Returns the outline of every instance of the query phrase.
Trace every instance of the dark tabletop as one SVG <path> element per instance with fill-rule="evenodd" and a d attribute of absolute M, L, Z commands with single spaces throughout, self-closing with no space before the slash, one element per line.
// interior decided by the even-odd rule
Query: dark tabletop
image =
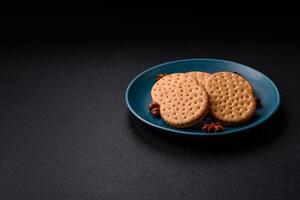
<path fill-rule="evenodd" d="M 64 16 L 63 21 L 42 15 L 42 21 L 34 19 L 35 11 L 21 20 L 23 25 L 18 24 L 14 17 L 7 19 L 2 31 L 0 55 L 0 199 L 175 199 L 299 199 L 300 159 L 299 147 L 300 139 L 299 103 L 300 59 L 299 41 L 296 34 L 292 24 L 268 23 L 251 24 L 250 28 L 241 23 L 240 30 L 234 29 L 239 22 L 230 23 L 233 17 L 212 19 L 208 17 L 212 25 L 202 24 L 205 30 L 197 27 L 196 32 L 189 31 L 170 31 L 165 22 L 158 25 L 159 17 L 150 20 L 148 16 L 143 19 L 147 26 L 131 16 L 122 21 L 120 16 L 110 20 L 119 22 L 118 26 L 108 25 L 102 15 L 96 15 L 102 24 L 100 28 L 95 28 L 97 21 L 93 15 L 91 24 L 87 25 L 79 20 L 68 24 L 69 17 Z M 226 59 L 245 64 L 262 72 L 271 78 L 277 85 L 282 98 L 281 106 L 275 115 L 263 125 L 239 135 L 213 138 L 191 138 L 175 136 L 154 129 L 137 120 L 127 109 L 124 98 L 127 85 L 137 75 L 150 67 L 163 62 L 179 59 L 200 57 Z M 195 25 L 198 20 L 180 20 L 165 17 L 170 23 L 182 25 L 188 22 Z M 252 31 L 253 26 L 263 31 Z M 212 27 L 220 24 L 222 29 Z"/>

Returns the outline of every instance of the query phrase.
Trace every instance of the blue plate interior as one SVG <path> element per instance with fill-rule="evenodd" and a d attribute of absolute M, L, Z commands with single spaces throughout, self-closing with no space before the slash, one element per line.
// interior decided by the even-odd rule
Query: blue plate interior
<path fill-rule="evenodd" d="M 139 119 L 148 124 L 157 128 L 172 132 L 172 133 L 192 135 L 222 135 L 242 131 L 258 125 L 268 119 L 277 109 L 280 103 L 280 98 L 278 90 L 274 83 L 266 76 L 260 72 L 244 65 L 229 61 L 213 59 L 189 59 L 185 60 L 181 60 L 160 64 L 145 71 L 133 79 L 126 91 L 126 103 L 131 112 Z M 151 100 L 150 92 L 155 80 L 156 75 L 160 73 L 166 73 L 187 72 L 189 71 L 202 71 L 212 73 L 222 71 L 235 71 L 242 75 L 252 84 L 255 93 L 261 100 L 263 106 L 258 108 L 253 118 L 248 122 L 239 126 L 227 127 L 224 132 L 214 133 L 206 133 L 199 129 L 194 127 L 182 129 L 175 128 L 168 125 L 161 119 L 153 117 L 149 112 L 147 107 Z"/>

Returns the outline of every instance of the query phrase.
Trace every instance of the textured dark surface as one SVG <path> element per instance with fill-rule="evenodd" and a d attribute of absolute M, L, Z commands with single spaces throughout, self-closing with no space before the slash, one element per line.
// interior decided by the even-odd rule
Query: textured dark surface
<path fill-rule="evenodd" d="M 262 39 L 247 37 L 214 40 L 214 38 L 179 36 L 169 39 L 154 37 L 115 41 L 79 42 L 61 42 L 57 43 L 33 41 L 17 42 L 7 42 L 1 45 L 0 58 L 0 199 L 168 199 L 299 199 L 300 161 L 299 86 L 299 75 L 300 51 L 298 43 L 291 39 L 268 38 L 267 42 Z M 271 119 L 262 125 L 241 135 L 212 139 L 175 137 L 151 128 L 141 123 L 129 113 L 124 100 L 125 90 L 132 78 L 149 67 L 166 61 L 194 57 L 205 57 L 226 59 L 242 63 L 253 67 L 269 76 L 278 86 L 282 99 L 281 107 Z"/>

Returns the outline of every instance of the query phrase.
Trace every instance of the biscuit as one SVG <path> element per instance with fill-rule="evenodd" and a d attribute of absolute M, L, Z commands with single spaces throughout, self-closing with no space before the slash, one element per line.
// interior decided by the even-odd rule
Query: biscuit
<path fill-rule="evenodd" d="M 160 109 L 161 116 L 166 123 L 174 127 L 181 128 L 189 127 L 194 125 L 203 119 L 209 110 L 209 101 L 208 96 L 206 92 L 203 87 L 193 82 L 187 84 L 178 84 L 173 87 L 173 85 L 162 100 L 161 102 Z M 179 82 L 180 82 L 187 79 L 180 79 Z"/>
<path fill-rule="evenodd" d="M 256 105 L 255 98 L 253 94 L 253 90 L 250 84 L 247 80 L 241 76 L 234 73 L 228 72 L 219 72 L 211 75 L 205 82 L 205 88 L 209 96 L 210 100 L 210 112 L 212 116 L 226 124 L 233 125 L 243 123 L 249 120 L 253 115 L 256 109 Z"/>
<path fill-rule="evenodd" d="M 197 84 L 196 80 L 191 76 L 187 74 L 183 73 L 172 73 L 174 74 L 167 75 L 157 81 L 153 86 L 151 92 L 151 97 L 153 102 L 160 104 L 163 98 L 164 99 L 165 97 L 167 92 L 170 91 L 171 91 L 180 86 L 185 86 L 189 84 Z"/>
<path fill-rule="evenodd" d="M 194 71 L 190 72 L 185 73 L 192 76 L 195 78 L 199 85 L 204 86 L 204 83 L 206 80 L 210 75 L 209 73 L 197 71 Z"/>

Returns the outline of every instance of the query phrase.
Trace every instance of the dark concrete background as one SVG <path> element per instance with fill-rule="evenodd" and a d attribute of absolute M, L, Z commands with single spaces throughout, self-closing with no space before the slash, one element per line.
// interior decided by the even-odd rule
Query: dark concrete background
<path fill-rule="evenodd" d="M 8 10 L 1 12 L 0 83 L 0 199 L 295 199 L 299 198 L 299 141 L 299 69 L 300 54 L 298 32 L 298 23 L 293 12 L 283 15 L 275 11 L 265 13 L 263 9 L 254 12 L 250 9 L 238 10 L 204 8 L 182 9 L 178 7 L 170 11 L 146 9 L 130 10 L 108 8 L 85 10 L 32 10 L 23 12 Z M 210 139 L 175 137 L 151 128 L 141 123 L 130 114 L 124 102 L 125 89 L 132 78 L 149 67 L 167 61 L 195 57 L 208 57 L 232 60 L 251 66 L 269 76 L 277 85 L 281 93 L 282 103 L 277 113 L 265 124 L 240 135 Z"/>

